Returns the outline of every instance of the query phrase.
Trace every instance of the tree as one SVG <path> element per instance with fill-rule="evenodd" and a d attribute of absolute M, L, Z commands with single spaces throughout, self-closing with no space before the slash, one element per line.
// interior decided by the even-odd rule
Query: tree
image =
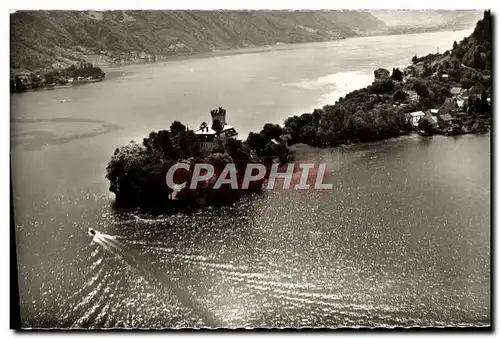
<path fill-rule="evenodd" d="M 483 90 L 481 94 L 481 113 L 490 113 L 490 106 L 487 99 L 487 95 L 485 91 Z"/>
<path fill-rule="evenodd" d="M 453 48 L 454 50 L 458 49 L 458 44 L 455 40 L 453 43 Z"/>
<path fill-rule="evenodd" d="M 413 83 L 412 89 L 421 97 L 427 97 L 431 94 L 429 94 L 429 90 L 425 82 L 419 79 Z"/>
<path fill-rule="evenodd" d="M 375 80 L 383 80 L 389 77 L 390 76 L 390 72 L 388 70 L 381 68 L 379 68 L 374 71 L 374 76 Z"/>
<path fill-rule="evenodd" d="M 412 62 L 414 64 L 416 64 L 418 61 L 418 59 L 416 55 L 414 57 L 413 55 Z"/>
<path fill-rule="evenodd" d="M 316 127 L 313 125 L 304 125 L 299 131 L 299 140 L 307 144 L 315 146 L 316 144 Z"/>
<path fill-rule="evenodd" d="M 483 16 L 483 24 L 484 40 L 490 44 L 491 46 L 492 38 L 492 32 L 491 15 L 491 11 L 489 10 L 485 10 Z"/>
<path fill-rule="evenodd" d="M 480 98 L 476 98 L 474 101 L 475 111 L 477 114 L 481 114 L 483 113 L 482 109 L 483 109 L 481 100 Z"/>
<path fill-rule="evenodd" d="M 427 118 L 423 117 L 425 118 L 421 118 L 418 122 L 418 129 L 426 133 L 432 133 L 434 132 L 434 128 Z"/>
<path fill-rule="evenodd" d="M 125 198 L 128 200 L 133 200 L 137 199 L 140 193 L 141 168 L 146 165 L 148 161 L 148 153 L 146 148 L 139 144 L 131 142 L 131 143 L 116 150 L 109 163 L 106 169 L 106 177 L 110 182 L 110 186 L 109 190 L 114 193 L 119 198 Z"/>
<path fill-rule="evenodd" d="M 466 89 L 470 89 L 474 84 L 474 80 L 473 80 L 469 78 L 465 75 L 461 78 L 460 83 L 462 88 Z"/>
<path fill-rule="evenodd" d="M 180 122 L 179 121 L 175 121 L 171 124 L 170 129 L 170 134 L 173 136 L 175 136 L 182 132 L 184 132 L 186 131 L 186 127 Z"/>
<path fill-rule="evenodd" d="M 272 124 L 268 123 L 264 125 L 262 130 L 261 133 L 265 140 L 268 141 L 272 139 L 276 139 L 280 137 L 283 132 L 283 130 L 281 126 L 277 124 Z"/>
<path fill-rule="evenodd" d="M 240 164 L 246 164 L 250 161 L 251 157 L 251 152 L 248 146 L 240 140 L 230 138 L 226 140 L 225 147 L 226 151 L 234 161 L 237 167 Z"/>
<path fill-rule="evenodd" d="M 475 112 L 475 106 L 473 98 L 470 95 L 467 102 L 468 112 L 467 110 L 468 115 L 473 115 Z"/>
<path fill-rule="evenodd" d="M 55 78 L 53 73 L 46 73 L 44 76 L 46 84 L 50 84 L 54 83 Z"/>
<path fill-rule="evenodd" d="M 388 79 L 374 82 L 371 86 L 372 93 L 381 95 L 384 94 L 389 94 L 393 92 L 395 87 L 393 82 L 389 77 Z"/>
<path fill-rule="evenodd" d="M 486 64 L 485 60 L 482 56 L 479 47 L 475 47 L 477 48 L 474 51 L 472 65 L 475 68 L 479 69 L 483 69 L 484 68 Z"/>
<path fill-rule="evenodd" d="M 246 142 L 252 150 L 253 150 L 260 156 L 265 147 L 267 143 L 263 136 L 259 133 L 250 132 L 247 138 Z"/>
<path fill-rule="evenodd" d="M 393 69 L 391 77 L 394 80 L 398 81 L 402 81 L 403 79 L 403 73 L 397 68 L 393 68 Z"/>
<path fill-rule="evenodd" d="M 15 81 L 15 92 L 19 93 L 27 89 L 21 80 L 21 79 L 17 74 L 15 77 L 14 83 Z"/>
<path fill-rule="evenodd" d="M 481 43 L 484 41 L 484 25 L 483 20 L 479 20 L 477 23 L 473 33 L 473 35 L 478 42 Z"/>
<path fill-rule="evenodd" d="M 212 150 L 211 154 L 225 153 L 225 147 L 224 140 L 220 138 L 216 138 L 214 143 L 214 147 Z"/>
<path fill-rule="evenodd" d="M 40 79 L 36 73 L 31 73 L 30 78 L 31 84 L 33 89 L 35 89 L 41 87 Z"/>
<path fill-rule="evenodd" d="M 148 138 L 143 139 L 143 146 L 147 149 L 150 154 L 157 152 L 159 152 L 163 158 L 178 159 L 180 154 L 180 149 L 174 147 L 172 140 L 171 140 L 169 131 L 165 130 L 161 130 L 157 132 L 151 132 Z"/>
<path fill-rule="evenodd" d="M 406 99 L 407 95 L 407 93 L 402 90 L 397 90 L 393 95 L 393 99 L 396 101 L 404 101 Z"/>
<path fill-rule="evenodd" d="M 425 77 L 423 78 L 430 76 L 432 74 L 432 70 L 429 62 L 425 62 L 423 68 L 422 77 Z"/>
<path fill-rule="evenodd" d="M 492 51 L 490 50 L 489 49 L 486 53 L 486 55 L 485 68 L 491 70 L 492 68 Z"/>
<path fill-rule="evenodd" d="M 174 148 L 178 149 L 181 158 L 186 158 L 197 157 L 201 156 L 198 144 L 198 140 L 196 134 L 191 130 L 186 130 L 178 132 L 174 139 Z"/>

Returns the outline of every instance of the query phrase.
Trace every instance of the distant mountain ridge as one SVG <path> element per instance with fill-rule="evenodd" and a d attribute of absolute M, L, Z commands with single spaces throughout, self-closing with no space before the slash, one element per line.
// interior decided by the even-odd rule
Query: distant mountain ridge
<path fill-rule="evenodd" d="M 224 50 L 245 47 L 272 45 L 278 43 L 290 43 L 324 41 L 356 36 L 368 31 L 386 29 L 386 25 L 368 12 L 349 11 L 129 11 L 22 11 L 11 14 L 11 68 L 32 69 L 47 67 L 62 67 L 83 59 L 97 64 L 102 63 L 126 61 L 154 61 L 163 59 L 173 55 L 185 55 L 216 50 Z"/>
<path fill-rule="evenodd" d="M 11 69 L 26 70 L 61 68 L 84 61 L 99 65 L 105 64 L 163 60 L 176 56 L 189 55 L 212 51 L 271 45 L 282 43 L 297 43 L 327 41 L 365 35 L 403 33 L 412 32 L 415 27 L 407 26 L 400 32 L 393 24 L 395 14 L 380 12 L 354 11 L 154 11 L 114 10 L 116 11 L 18 11 L 10 15 L 11 26 L 10 57 Z M 456 11 L 431 11 L 429 15 L 440 18 L 440 26 L 450 22 L 450 29 L 464 21 L 464 16 L 470 15 L 466 10 L 452 14 L 446 13 Z"/>
<path fill-rule="evenodd" d="M 443 27 L 458 28 L 462 26 L 469 26 L 473 27 L 478 20 L 482 18 L 483 12 L 479 10 L 396 10 L 381 10 L 379 11 L 372 11 L 371 13 L 386 24 L 389 28 L 389 29 L 397 27 L 401 28 L 405 27 L 420 28 L 434 28 Z"/>

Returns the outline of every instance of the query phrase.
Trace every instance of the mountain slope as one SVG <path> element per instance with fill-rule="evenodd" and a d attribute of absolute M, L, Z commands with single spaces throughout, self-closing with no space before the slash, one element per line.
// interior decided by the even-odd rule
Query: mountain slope
<path fill-rule="evenodd" d="M 143 60 L 158 60 L 174 55 L 181 55 L 227 49 L 275 44 L 279 42 L 288 43 L 323 41 L 360 35 L 365 32 L 385 30 L 387 25 L 368 12 L 345 11 L 158 11 L 24 11 L 11 14 L 11 68 L 18 68 L 30 70 L 47 67 L 62 67 L 83 59 L 96 63 L 100 63 Z"/>
<path fill-rule="evenodd" d="M 454 28 L 451 26 L 461 26 L 466 25 L 473 26 L 482 16 L 482 12 L 473 10 L 390 10 L 382 10 L 380 11 L 373 11 L 372 14 L 383 22 L 389 27 L 411 27 L 415 28 L 419 27 L 424 28 L 447 26 Z"/>

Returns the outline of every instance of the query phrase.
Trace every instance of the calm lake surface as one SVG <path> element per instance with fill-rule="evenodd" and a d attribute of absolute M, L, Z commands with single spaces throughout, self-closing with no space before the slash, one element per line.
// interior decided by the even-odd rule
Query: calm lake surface
<path fill-rule="evenodd" d="M 349 39 L 340 41 L 253 49 L 249 53 L 107 69 L 108 79 L 102 83 L 11 96 L 11 155 L 22 326 L 27 327 L 182 327 L 189 326 L 250 327 L 307 327 L 490 324 L 490 135 L 430 138 L 410 136 L 388 141 L 323 150 L 303 147 L 298 159 L 327 161 L 332 191 L 271 190 L 262 195 L 245 198 L 233 207 L 172 216 L 150 216 L 116 212 L 112 206 L 114 196 L 109 192 L 104 170 L 115 148 L 148 135 L 151 130 L 166 129 L 177 119 L 193 128 L 210 119 L 209 110 L 222 105 L 228 112 L 227 120 L 245 137 L 249 131 L 258 131 L 266 121 L 279 123 L 288 116 L 308 112 L 372 81 L 374 68 L 406 64 L 413 55 L 445 50 L 472 31 L 459 31 Z M 89 226 L 103 232 L 92 241 L 87 232 Z"/>

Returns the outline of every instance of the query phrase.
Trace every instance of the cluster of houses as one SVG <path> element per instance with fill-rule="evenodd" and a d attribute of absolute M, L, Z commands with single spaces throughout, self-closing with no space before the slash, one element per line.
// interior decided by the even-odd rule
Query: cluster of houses
<path fill-rule="evenodd" d="M 439 108 L 435 108 L 424 111 L 419 111 L 407 113 L 406 118 L 417 131 L 420 119 L 425 119 L 435 128 L 441 127 L 446 131 L 452 131 L 454 128 L 463 130 L 463 132 L 469 132 L 467 127 L 459 125 L 464 120 L 467 115 L 464 109 L 464 106 L 467 102 L 470 96 L 474 98 L 480 96 L 481 88 L 476 88 L 474 86 L 467 90 L 460 87 L 452 87 L 450 91 L 452 95 L 452 98 L 447 98 L 444 104 Z M 491 102 L 491 98 L 487 98 L 488 102 Z"/>
<path fill-rule="evenodd" d="M 431 125 L 437 128 L 440 124 L 446 127 L 451 127 L 455 118 L 450 113 L 446 113 L 440 114 L 440 109 L 429 109 L 431 110 L 411 112 L 407 114 L 407 118 L 410 122 L 414 128 L 418 128 L 418 125 L 421 119 L 427 119 Z"/>
<path fill-rule="evenodd" d="M 53 87 L 57 85 L 72 84 L 86 83 L 91 82 L 98 82 L 103 80 L 104 75 L 85 76 L 67 77 L 63 76 L 51 77 L 52 80 L 48 80 L 48 78 L 43 74 L 36 74 L 25 72 L 16 75 L 21 86 L 26 90 L 48 87 L 48 88 Z M 16 83 L 15 79 L 11 79 L 11 83 Z"/>
<path fill-rule="evenodd" d="M 80 76 L 72 78 L 67 78 L 69 84 L 74 83 L 74 84 L 78 83 L 91 82 L 102 81 L 103 79 L 103 77 L 99 75 L 95 75 L 97 76 L 88 76 L 86 77 Z"/>

